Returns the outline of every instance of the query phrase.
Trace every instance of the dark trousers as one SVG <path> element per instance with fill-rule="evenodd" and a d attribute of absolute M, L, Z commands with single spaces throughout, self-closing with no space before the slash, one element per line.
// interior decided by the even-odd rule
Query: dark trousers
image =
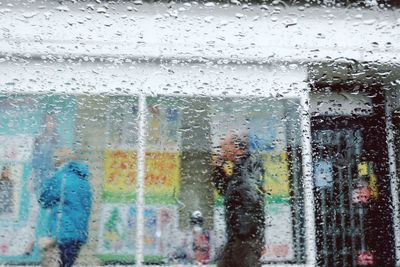
<path fill-rule="evenodd" d="M 262 265 L 260 260 L 262 252 L 263 246 L 259 241 L 255 239 L 243 240 L 238 239 L 234 238 L 236 239 L 229 240 L 217 258 L 217 267 L 261 267 Z"/>
<path fill-rule="evenodd" d="M 83 244 L 81 241 L 69 241 L 59 245 L 60 255 L 61 260 L 60 267 L 69 267 L 73 266 L 74 263 L 78 256 L 80 249 Z"/>

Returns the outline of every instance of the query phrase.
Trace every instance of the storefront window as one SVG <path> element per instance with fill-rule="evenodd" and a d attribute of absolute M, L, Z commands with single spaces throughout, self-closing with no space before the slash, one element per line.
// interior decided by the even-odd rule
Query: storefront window
<path fill-rule="evenodd" d="M 93 266 L 136 265 L 243 267 L 276 266 L 400 266 L 400 118 L 399 1 L 387 0 L 289 0 L 222 0 L 200 1 L 105 0 L 63 1 L 41 0 L 2 0 L 0 7 L 0 264 L 46 266 Z"/>
<path fill-rule="evenodd" d="M 301 144 L 299 132 L 299 102 L 295 99 L 284 99 L 264 98 L 256 100 L 249 98 L 227 98 L 147 97 L 146 101 L 145 170 L 143 238 L 144 262 L 174 264 L 213 263 L 218 252 L 225 242 L 224 198 L 218 194 L 213 181 L 213 164 L 220 151 L 223 138 L 232 133 L 248 134 L 251 152 L 259 153 L 265 170 L 263 186 L 265 191 L 266 237 L 263 262 L 303 262 L 304 255 L 303 231 L 295 225 L 304 225 L 302 209 L 297 208 L 302 202 L 302 192 L 293 185 L 301 182 Z M 130 96 L 88 97 L 60 95 L 16 95 L 1 97 L 2 119 L 1 137 L 4 141 L 1 146 L 2 160 L 1 167 L 1 216 L 4 225 L 2 243 L 4 259 L 18 259 L 35 262 L 39 257 L 38 239 L 45 234 L 47 226 L 45 211 L 39 204 L 40 187 L 68 158 L 68 151 L 79 153 L 80 159 L 87 161 L 92 174 L 90 179 L 94 196 L 89 246 L 94 248 L 98 259 L 105 262 L 134 263 L 137 250 L 137 196 L 138 98 Z M 198 240 L 193 228 L 193 215 L 198 213 L 201 218 L 204 235 Z M 9 233 L 20 231 L 21 246 L 12 245 Z M 199 246 L 205 250 L 199 251 Z"/>

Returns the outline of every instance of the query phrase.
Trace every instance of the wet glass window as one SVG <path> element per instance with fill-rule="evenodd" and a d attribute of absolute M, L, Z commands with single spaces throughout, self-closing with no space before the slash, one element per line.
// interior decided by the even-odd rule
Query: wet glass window
<path fill-rule="evenodd" d="M 400 264 L 399 174 L 400 170 L 400 73 L 399 68 L 400 16 L 399 1 L 238 1 L 98 1 L 4 0 L 0 7 L 0 264 L 46 266 L 118 266 L 123 265 L 204 266 L 396 266 Z"/>

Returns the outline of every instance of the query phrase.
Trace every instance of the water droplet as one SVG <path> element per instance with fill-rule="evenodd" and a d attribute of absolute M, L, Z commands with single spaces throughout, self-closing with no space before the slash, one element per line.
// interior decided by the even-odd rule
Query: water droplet
<path fill-rule="evenodd" d="M 26 12 L 22 14 L 23 17 L 27 19 L 30 18 L 32 18 L 38 14 L 39 13 L 33 12 Z"/>
<path fill-rule="evenodd" d="M 237 13 L 235 14 L 236 18 L 240 19 L 244 17 L 245 16 L 241 13 Z"/>
<path fill-rule="evenodd" d="M 97 9 L 97 13 L 106 13 L 107 12 L 106 8 L 102 7 L 101 7 Z"/>
<path fill-rule="evenodd" d="M 141 0 L 136 0 L 132 2 L 134 3 L 132 4 L 137 5 L 143 5 L 143 1 Z"/>
<path fill-rule="evenodd" d="M 56 10 L 63 12 L 69 12 L 70 10 L 68 6 L 62 6 L 64 5 L 56 7 Z"/>
<path fill-rule="evenodd" d="M 365 20 L 364 19 L 363 24 L 368 25 L 372 25 L 376 23 L 376 20 L 374 19 L 368 19 L 370 20 Z"/>
<path fill-rule="evenodd" d="M 204 4 L 204 6 L 209 7 L 215 7 L 215 3 L 213 2 L 208 2 Z"/>

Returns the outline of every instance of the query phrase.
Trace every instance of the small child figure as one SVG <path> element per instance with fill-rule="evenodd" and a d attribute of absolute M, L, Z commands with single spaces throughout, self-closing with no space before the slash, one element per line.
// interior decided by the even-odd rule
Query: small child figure
<path fill-rule="evenodd" d="M 193 237 L 193 242 L 192 246 L 194 259 L 197 263 L 203 264 L 207 264 L 210 259 L 210 236 L 209 231 L 203 229 L 203 217 L 201 211 L 193 211 L 191 218 L 191 222 Z"/>

